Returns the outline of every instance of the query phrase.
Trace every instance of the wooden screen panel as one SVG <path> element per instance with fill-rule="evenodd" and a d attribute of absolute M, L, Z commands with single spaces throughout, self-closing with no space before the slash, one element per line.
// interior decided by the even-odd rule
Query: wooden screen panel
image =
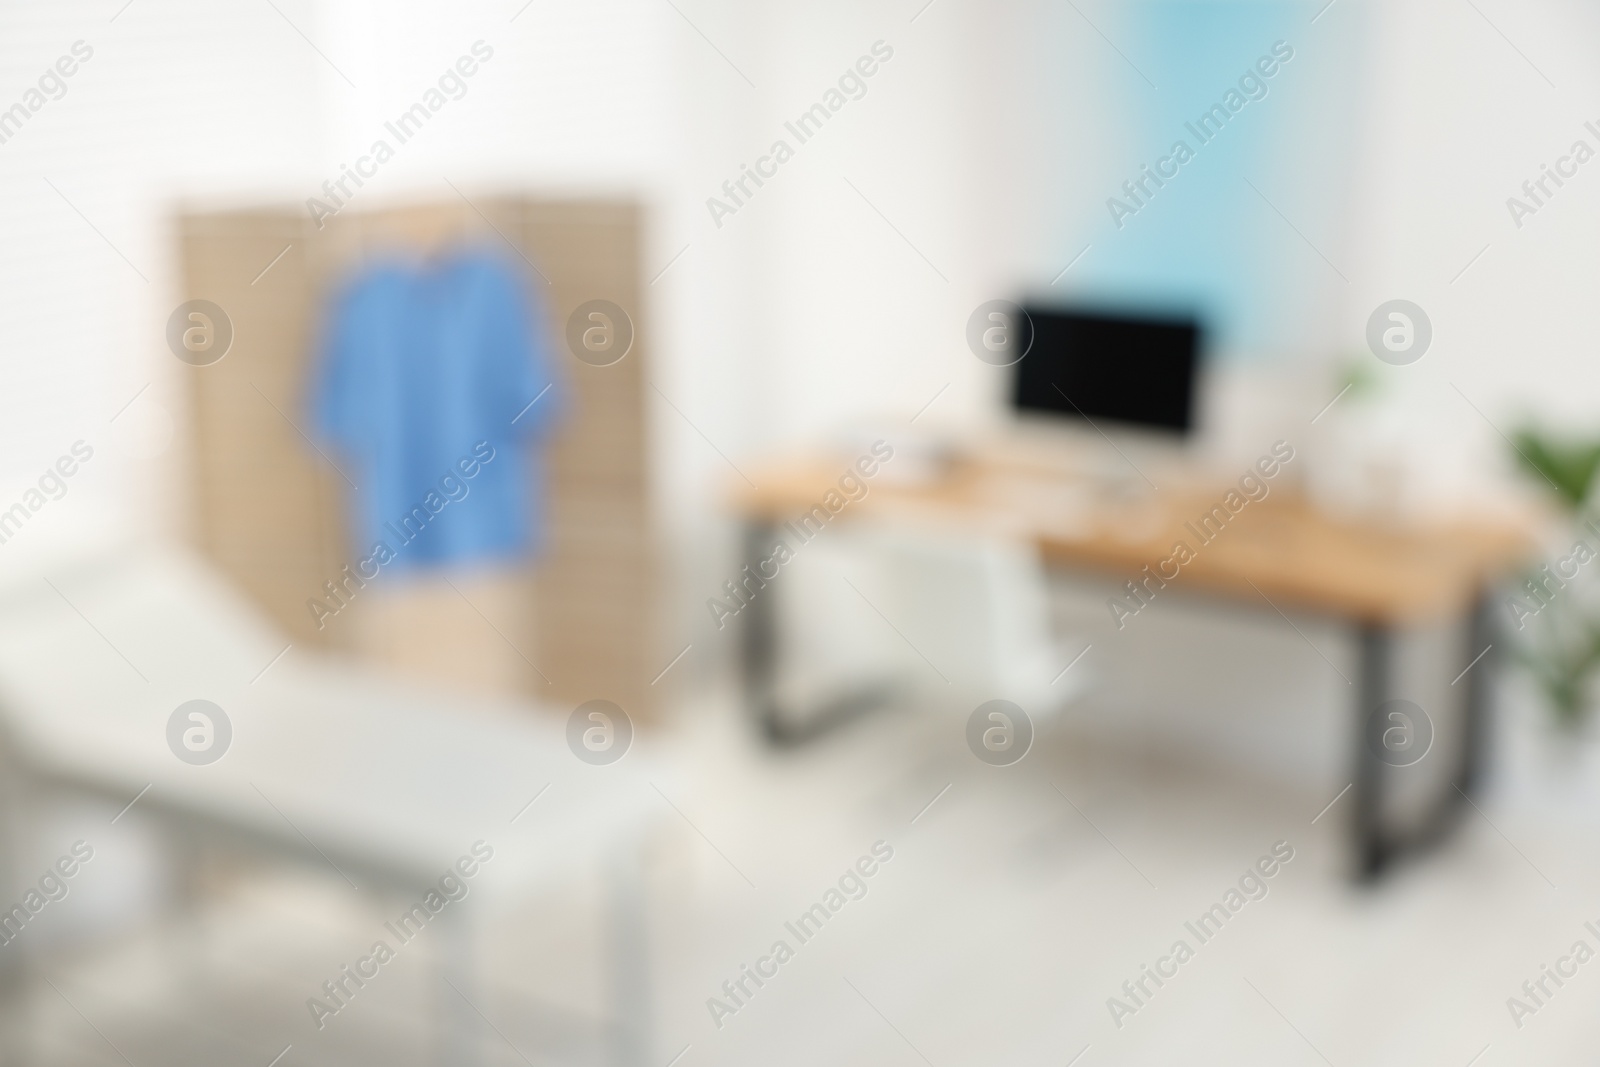
<path fill-rule="evenodd" d="M 630 204 L 562 205 L 531 203 L 524 205 L 522 234 L 532 257 L 550 277 L 546 302 L 558 341 L 568 405 L 550 451 L 548 549 L 537 584 L 541 660 L 562 693 L 615 700 L 631 713 L 647 715 L 652 704 L 651 680 L 664 664 L 655 634 L 656 561 L 648 495 L 647 435 L 649 334 L 642 307 L 639 211 Z M 599 298 L 621 306 L 634 323 L 634 342 L 624 359 L 598 368 L 577 359 L 566 346 L 566 320 L 580 305 Z"/>
<path fill-rule="evenodd" d="M 315 256 L 307 239 L 308 222 L 294 213 L 264 211 L 186 216 L 178 224 L 185 299 L 206 298 L 222 307 L 233 323 L 234 343 L 220 362 L 188 370 L 193 430 L 190 445 L 194 536 L 200 550 L 246 590 L 297 643 L 328 643 L 339 631 L 319 631 L 304 602 L 343 566 L 342 481 L 301 435 L 306 360 L 316 304 Z"/>
<path fill-rule="evenodd" d="M 415 649 L 471 639 L 478 643 L 460 662 L 476 676 L 515 678 L 518 691 L 563 707 L 602 696 L 647 719 L 652 709 L 650 680 L 662 664 L 655 636 L 655 551 L 650 522 L 645 426 L 648 336 L 640 307 L 639 212 L 630 204 L 477 198 L 472 205 L 444 203 L 370 214 L 341 213 L 320 232 L 296 209 L 186 215 L 178 223 L 186 298 L 207 298 L 222 306 L 234 322 L 235 342 L 226 359 L 191 374 L 194 536 L 199 549 L 245 589 L 297 643 L 337 647 L 410 669 Z M 342 522 L 351 486 L 303 436 L 313 337 L 332 286 L 378 246 L 444 228 L 471 228 L 482 242 L 510 241 L 549 281 L 534 278 L 548 312 L 548 343 L 569 397 L 564 415 L 545 444 L 545 551 L 533 569 L 496 574 L 492 593 L 480 584 L 471 604 L 441 593 L 437 584 L 376 581 L 321 629 L 305 604 L 352 559 Z M 626 308 L 636 328 L 633 348 L 619 364 L 595 369 L 570 356 L 563 337 L 566 318 L 579 304 L 601 296 Z M 507 663 L 490 668 L 483 655 L 503 655 Z"/>

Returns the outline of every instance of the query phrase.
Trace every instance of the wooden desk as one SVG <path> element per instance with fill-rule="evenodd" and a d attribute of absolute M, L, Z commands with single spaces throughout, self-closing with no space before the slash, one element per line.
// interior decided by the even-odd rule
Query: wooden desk
<path fill-rule="evenodd" d="M 1464 678 L 1462 751 L 1449 792 L 1423 835 L 1404 839 L 1386 830 L 1381 820 L 1384 764 L 1366 738 L 1373 714 L 1391 695 L 1393 632 L 1402 627 L 1467 619 L 1463 666 L 1474 663 L 1493 641 L 1487 590 L 1529 554 L 1531 541 L 1527 523 L 1513 516 L 1456 521 L 1428 529 L 1391 527 L 1336 520 L 1289 486 L 1283 474 L 1266 482 L 1270 492 L 1202 531 L 1199 520 L 1225 500 L 1230 484 L 1111 495 L 1057 471 L 1001 461 L 965 460 L 932 481 L 897 485 L 884 473 L 869 481 L 867 497 L 847 505 L 837 517 L 848 521 L 891 520 L 1011 536 L 1035 543 L 1048 564 L 1105 573 L 1165 597 L 1199 592 L 1234 599 L 1276 612 L 1309 611 L 1351 625 L 1360 647 L 1352 821 L 1358 872 L 1372 877 L 1403 849 L 1435 836 L 1480 778 L 1487 698 L 1485 663 Z M 815 506 L 848 468 L 851 459 L 810 457 L 751 471 L 756 488 L 742 487 L 733 496 L 746 527 L 746 553 L 751 563 L 768 558 L 780 526 Z M 817 717 L 818 729 L 795 732 L 775 702 L 772 684 L 776 667 L 771 597 L 755 597 L 743 614 L 746 693 L 768 734 L 776 742 L 796 742 L 861 709 L 865 698 L 840 702 Z M 1179 565 L 1173 551 L 1180 541 L 1193 553 Z M 1139 605 L 1130 588 L 1126 604 Z"/>

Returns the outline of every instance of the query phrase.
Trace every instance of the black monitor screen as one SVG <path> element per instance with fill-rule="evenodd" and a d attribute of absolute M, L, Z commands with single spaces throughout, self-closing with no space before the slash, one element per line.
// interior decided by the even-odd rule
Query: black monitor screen
<path fill-rule="evenodd" d="M 1018 410 L 1050 413 L 1096 420 L 1103 418 L 1141 426 L 1185 433 L 1191 429 L 1199 330 L 1194 320 L 1138 318 L 1027 307 L 1034 333 L 1031 346 L 1015 368 L 1013 403 Z"/>

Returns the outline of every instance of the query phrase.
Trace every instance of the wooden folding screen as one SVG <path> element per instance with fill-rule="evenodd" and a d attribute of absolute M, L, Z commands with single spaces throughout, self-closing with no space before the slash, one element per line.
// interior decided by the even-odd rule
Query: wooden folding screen
<path fill-rule="evenodd" d="M 306 603 L 355 558 L 344 529 L 349 484 L 306 436 L 305 414 L 312 340 L 331 288 L 381 242 L 447 223 L 528 261 L 548 312 L 548 341 L 569 401 L 546 452 L 546 549 L 535 567 L 495 575 L 477 587 L 459 575 L 451 590 L 411 616 L 413 647 L 472 646 L 463 672 L 506 678 L 517 691 L 564 708 L 601 696 L 647 718 L 654 672 L 665 662 L 654 633 L 655 580 L 646 455 L 645 395 L 651 335 L 641 305 L 639 211 L 626 203 L 476 198 L 369 214 L 342 212 L 318 230 L 303 210 L 291 208 L 182 214 L 178 220 L 184 298 L 212 300 L 233 323 L 233 346 L 219 363 L 191 368 L 193 527 L 197 547 L 261 604 L 297 643 L 383 657 L 342 614 L 319 625 Z M 564 339 L 567 316 L 593 298 L 611 300 L 628 312 L 636 329 L 632 348 L 621 362 L 599 368 L 573 358 Z M 350 598 L 350 615 L 371 609 L 362 603 L 405 596 L 405 578 L 379 574 L 372 597 L 365 589 Z"/>

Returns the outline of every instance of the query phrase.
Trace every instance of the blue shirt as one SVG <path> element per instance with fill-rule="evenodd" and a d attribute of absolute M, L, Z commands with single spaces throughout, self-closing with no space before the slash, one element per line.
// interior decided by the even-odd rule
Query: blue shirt
<path fill-rule="evenodd" d="M 350 529 L 365 577 L 372 574 L 366 562 L 398 570 L 519 558 L 537 549 L 541 534 L 542 472 L 527 443 L 551 424 L 561 400 L 548 354 L 542 303 L 524 272 L 491 250 L 462 247 L 425 262 L 385 261 L 364 268 L 340 289 L 329 308 L 320 341 L 311 402 L 313 432 L 356 488 L 352 497 Z"/>

